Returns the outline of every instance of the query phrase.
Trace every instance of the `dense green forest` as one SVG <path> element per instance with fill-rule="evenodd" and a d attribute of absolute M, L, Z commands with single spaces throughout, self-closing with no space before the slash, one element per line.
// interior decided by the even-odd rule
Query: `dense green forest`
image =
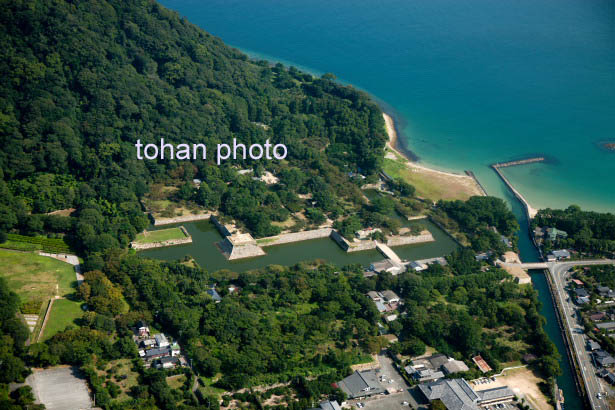
<path fill-rule="evenodd" d="M 349 366 L 367 360 L 389 343 L 379 335 L 377 323 L 382 320 L 373 302 L 366 295 L 367 291 L 392 289 L 402 297 L 404 315 L 385 327 L 401 341 L 391 347 L 394 352 L 411 355 L 423 354 L 426 345 L 471 364 L 470 357 L 480 353 L 497 372 L 507 363 L 519 361 L 524 354 L 531 353 L 540 358 L 531 365 L 546 379 L 559 374 L 558 353 L 543 329 L 544 319 L 538 314 L 539 304 L 536 293 L 531 286 L 519 285 L 504 271 L 496 268 L 481 271 L 471 250 L 464 249 L 452 254 L 449 266 L 433 265 L 425 271 L 394 276 L 385 274 L 365 279 L 361 268 L 351 266 L 341 269 L 324 263 L 301 264 L 291 267 L 274 266 L 240 274 L 224 271 L 211 273 L 176 262 L 163 262 L 142 259 L 126 251 L 110 250 L 103 252 L 101 270 L 87 272 L 78 293 L 91 308 L 78 327 L 61 332 L 43 344 L 33 344 L 26 357 L 28 364 L 40 366 L 67 363 L 80 366 L 88 374 L 99 404 L 108 408 L 133 408 L 154 403 L 162 409 L 191 408 L 199 402 L 189 394 L 185 396 L 160 381 L 156 371 L 144 369 L 137 358 L 131 328 L 140 320 L 144 320 L 179 341 L 198 375 L 215 380 L 214 386 L 234 397 L 244 387 L 289 383 L 281 390 L 291 408 L 302 409 L 325 397 L 343 399 L 343 394 L 330 384 L 350 373 Z M 94 369 L 121 358 L 136 359 L 134 366 L 139 375 L 139 386 L 131 388 L 129 400 L 118 401 L 113 394 L 114 383 L 97 375 Z M 206 292 L 214 282 L 223 300 L 217 304 Z M 266 399 L 266 395 L 242 397 L 248 402 L 259 403 Z M 466 377 L 479 377 L 479 371 L 474 368 Z M 239 291 L 231 293 L 227 289 L 231 284 Z"/>
<path fill-rule="evenodd" d="M 285 206 L 301 203 L 296 193 L 312 193 L 317 209 L 335 216 L 359 210 L 363 200 L 356 185 L 346 175 L 351 171 L 372 175 L 378 170 L 386 137 L 380 109 L 364 93 L 336 83 L 330 74 L 317 78 L 292 68 L 251 61 L 243 54 L 153 1 L 2 1 L 0 39 L 4 57 L 0 63 L 0 232 L 18 231 L 29 234 L 68 232 L 67 240 L 84 253 L 125 245 L 148 224 L 138 200 L 154 181 L 169 181 L 182 187 L 196 177 L 204 181 L 197 193 L 185 188 L 178 195 L 212 209 L 219 209 L 240 221 L 259 236 L 277 233 L 271 221 L 285 218 Z M 234 137 L 246 145 L 267 140 L 288 145 L 288 159 L 272 166 L 283 182 L 272 190 L 259 181 L 239 182 L 235 167 L 214 165 L 213 160 L 188 162 L 174 161 L 137 161 L 134 142 L 157 143 L 161 137 L 172 143 L 207 143 L 229 142 Z M 50 220 L 40 214 L 74 206 L 76 218 L 59 217 Z M 237 167 L 262 167 L 262 163 L 236 162 Z"/>
<path fill-rule="evenodd" d="M 499 198 L 487 196 L 475 196 L 465 201 L 439 201 L 433 213 L 434 219 L 451 231 L 461 233 L 460 238 L 462 242 L 467 242 L 475 251 L 480 252 L 491 250 L 500 255 L 506 251 L 507 247 L 502 240 L 502 236 L 507 237 L 516 248 L 517 239 L 516 234 L 519 229 L 518 222 L 504 201 Z"/>
<path fill-rule="evenodd" d="M 252 60 L 152 0 L 1 1 L 0 125 L 0 242 L 15 241 L 15 249 L 32 250 L 30 244 L 65 249 L 63 239 L 84 258 L 85 279 L 75 295 L 89 307 L 79 322 L 43 342 L 24 347 L 28 331 L 16 317 L 20 299 L 0 281 L 0 406 L 26 407 L 33 398 L 27 387 L 8 394 L 7 383 L 25 378 L 28 366 L 76 365 L 84 371 L 100 407 L 107 409 L 169 409 L 216 408 L 219 399 L 192 395 L 192 383 L 198 375 L 224 391 L 223 402 L 234 398 L 256 409 L 273 394 L 283 397 L 288 410 L 305 409 L 324 397 L 343 400 L 343 393 L 330 385 L 348 374 L 350 365 L 366 361 L 388 343 L 379 334 L 380 315 L 366 292 L 391 288 L 403 298 L 405 314 L 384 327 L 401 339 L 392 349 L 403 354 L 419 354 L 428 345 L 463 361 L 480 352 L 495 368 L 531 352 L 540 357 L 533 366 L 547 379 L 558 373 L 557 353 L 543 330 L 536 293 L 531 287 L 516 285 L 504 271 L 476 262 L 474 251 L 505 251 L 500 234 L 514 240 L 518 225 L 503 200 L 475 196 L 468 201 L 440 202 L 432 211 L 435 220 L 464 236 L 471 247 L 448 256 L 448 266 L 433 265 L 423 272 L 365 278 L 361 266 L 337 267 L 317 262 L 289 267 L 274 266 L 240 274 L 228 271 L 213 272 L 176 262 L 151 261 L 122 249 L 149 224 L 141 200 L 173 187 L 172 200 L 218 211 L 223 219 L 232 219 L 258 237 L 276 234 L 290 213 L 305 211 L 306 224 L 319 225 L 329 217 L 347 238 L 363 226 L 381 226 L 386 233 L 400 229 L 399 215 L 414 215 L 428 206 L 411 198 L 415 188 L 398 180 L 388 184 L 396 196 L 378 195 L 368 202 L 359 188 L 363 175 L 372 183 L 379 170 L 386 138 L 380 109 L 366 94 L 335 82 L 332 74 L 317 78 L 294 69 Z M 212 161 L 137 161 L 134 142 L 155 143 L 161 138 L 172 143 L 205 143 L 209 146 L 236 138 L 245 144 L 270 142 L 287 144 L 289 155 L 284 161 L 268 163 L 244 161 L 218 166 Z M 173 372 L 143 368 L 131 336 L 131 328 L 141 319 L 179 341 L 194 370 L 184 368 L 186 383 L 180 388 L 170 388 L 165 378 Z M 106 365 L 127 360 L 138 382 L 122 397 Z M 250 168 L 256 177 L 269 170 L 281 181 L 271 186 L 237 171 Z M 285 385 L 262 392 L 237 389 L 278 382 Z M 207 292 L 214 284 L 224 299 L 216 304 Z M 73 207 L 71 216 L 47 213 Z M 229 295 L 230 284 L 240 290 Z"/>
<path fill-rule="evenodd" d="M 539 211 L 535 218 L 532 221 L 532 229 L 538 226 L 545 227 L 554 227 L 567 233 L 568 237 L 558 239 L 557 247 L 573 249 L 585 253 L 602 254 L 610 256 L 615 252 L 615 216 L 611 213 L 602 213 L 591 211 L 583 211 L 580 207 L 573 205 L 564 210 L 544 209 Z M 544 245 L 547 250 L 550 250 L 553 245 L 547 238 Z"/>

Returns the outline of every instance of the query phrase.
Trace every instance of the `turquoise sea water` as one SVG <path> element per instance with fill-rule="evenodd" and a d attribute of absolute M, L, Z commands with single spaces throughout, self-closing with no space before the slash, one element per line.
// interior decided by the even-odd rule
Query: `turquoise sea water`
<path fill-rule="evenodd" d="M 547 156 L 548 162 L 505 169 L 504 173 L 534 207 L 565 207 L 573 203 L 589 209 L 615 211 L 615 153 L 601 149 L 601 143 L 615 140 L 615 0 L 379 0 L 311 1 L 253 0 L 162 0 L 163 4 L 230 44 L 253 56 L 279 61 L 316 73 L 333 72 L 340 80 L 370 92 L 394 115 L 401 133 L 400 142 L 429 166 L 457 172 L 472 169 L 490 194 L 507 199 L 522 224 L 520 245 L 523 261 L 536 260 L 536 252 L 529 241 L 521 206 L 488 166 L 492 163 L 538 155 Z M 564 375 L 557 380 L 565 393 L 567 409 L 581 409 L 582 405 L 576 394 L 544 277 L 533 273 L 534 284 L 544 305 L 541 313 L 549 320 L 546 329 L 562 354 Z"/>
<path fill-rule="evenodd" d="M 425 163 L 441 169 L 454 171 L 473 170 L 488 190 L 498 195 L 500 187 L 492 171 L 487 167 L 490 163 L 539 154 L 549 156 L 549 163 L 505 170 L 506 174 L 535 207 L 565 207 L 572 202 L 591 209 L 615 211 L 615 153 L 600 149 L 600 141 L 615 141 L 615 2 L 610 0 L 383 0 L 378 2 L 363 0 L 290 2 L 278 0 L 162 0 L 164 4 L 228 43 L 250 53 L 308 68 L 316 72 L 332 72 L 342 80 L 370 92 L 392 108 L 402 132 L 402 143 Z"/>

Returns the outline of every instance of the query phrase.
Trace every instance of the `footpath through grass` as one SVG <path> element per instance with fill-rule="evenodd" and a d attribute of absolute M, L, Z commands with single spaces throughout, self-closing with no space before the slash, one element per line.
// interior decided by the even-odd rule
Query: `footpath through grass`
<path fill-rule="evenodd" d="M 182 239 L 186 238 L 186 236 L 182 229 L 175 227 L 176 228 L 171 228 L 152 231 L 146 231 L 142 233 L 138 234 L 135 240 L 136 243 L 150 243 L 161 242 L 169 240 Z"/>
<path fill-rule="evenodd" d="M 21 300 L 22 304 L 31 303 L 41 303 L 57 295 L 63 297 L 74 292 L 76 285 L 76 276 L 72 265 L 52 258 L 41 256 L 31 252 L 18 252 L 0 249 L 0 275 L 7 280 L 9 288 L 18 294 Z"/>
<path fill-rule="evenodd" d="M 64 330 L 67 326 L 71 325 L 78 327 L 75 321 L 83 316 L 83 311 L 81 308 L 81 302 L 74 301 L 67 299 L 56 299 L 53 303 L 48 321 L 47 322 L 43 331 L 40 341 L 44 341 L 50 338 L 56 334 Z"/>

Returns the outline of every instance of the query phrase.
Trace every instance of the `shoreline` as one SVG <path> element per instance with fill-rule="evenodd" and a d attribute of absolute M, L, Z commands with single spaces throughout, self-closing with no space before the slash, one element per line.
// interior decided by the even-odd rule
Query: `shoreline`
<path fill-rule="evenodd" d="M 470 176 L 451 172 L 442 171 L 426 166 L 418 164 L 416 160 L 412 159 L 411 156 L 402 149 L 399 144 L 397 132 L 393 118 L 388 114 L 383 112 L 383 116 L 388 137 L 388 142 L 386 143 L 386 147 L 396 154 L 403 158 L 406 166 L 415 172 L 427 175 L 436 175 L 441 177 L 454 178 L 461 184 L 469 188 L 474 191 L 473 193 L 478 196 L 485 196 L 486 194 L 476 179 Z"/>

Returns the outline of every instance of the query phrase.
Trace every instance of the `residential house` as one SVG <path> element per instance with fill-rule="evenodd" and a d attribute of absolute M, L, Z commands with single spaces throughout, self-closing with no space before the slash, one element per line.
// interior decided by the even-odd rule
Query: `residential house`
<path fill-rule="evenodd" d="M 600 296 L 604 298 L 614 298 L 615 296 L 615 292 L 608 287 L 606 286 L 598 286 L 596 289 Z"/>
<path fill-rule="evenodd" d="M 448 362 L 444 363 L 442 366 L 442 370 L 444 374 L 448 375 L 456 373 L 469 371 L 469 369 L 467 365 L 462 361 L 456 360 L 451 358 Z"/>
<path fill-rule="evenodd" d="M 222 301 L 222 298 L 216 290 L 215 287 L 215 283 L 211 288 L 207 290 L 207 294 L 213 299 L 215 303 L 218 303 Z"/>
<path fill-rule="evenodd" d="M 167 347 L 163 348 L 156 348 L 145 350 L 143 355 L 142 356 L 146 361 L 158 359 L 163 357 L 170 356 L 170 349 Z"/>
<path fill-rule="evenodd" d="M 390 290 L 386 290 L 382 292 L 382 294 L 386 303 L 393 304 L 399 303 L 400 299 L 398 295 L 394 292 Z"/>
<path fill-rule="evenodd" d="M 374 370 L 366 370 L 364 371 L 355 371 L 354 373 L 337 383 L 337 385 L 341 390 L 345 392 L 349 399 L 353 399 L 372 396 L 378 394 L 382 394 L 386 391 L 382 387 Z"/>
<path fill-rule="evenodd" d="M 614 374 L 610 372 L 605 376 L 605 380 L 609 383 L 613 385 L 615 384 L 615 374 Z"/>
<path fill-rule="evenodd" d="M 557 240 L 558 239 L 563 239 L 568 237 L 568 235 L 566 231 L 560 230 L 554 227 L 548 227 L 550 228 L 546 228 L 546 237 L 552 242 Z"/>
<path fill-rule="evenodd" d="M 572 279 L 572 281 L 575 285 L 580 286 L 584 286 L 584 284 L 581 280 L 577 279 Z"/>
<path fill-rule="evenodd" d="M 589 315 L 590 320 L 594 321 L 592 322 L 597 322 L 605 319 L 607 316 L 606 312 L 600 311 L 601 312 L 596 312 Z"/>
<path fill-rule="evenodd" d="M 161 358 L 154 363 L 154 367 L 158 368 L 167 369 L 172 368 L 178 365 L 179 361 L 177 357 L 167 356 Z"/>
<path fill-rule="evenodd" d="M 158 348 L 162 348 L 169 347 L 170 345 L 169 341 L 163 333 L 159 333 L 154 336 L 155 341 Z"/>
<path fill-rule="evenodd" d="M 136 332 L 135 332 L 138 337 L 149 337 L 149 335 L 150 331 L 148 326 L 144 322 L 140 321 L 136 323 Z"/>
<path fill-rule="evenodd" d="M 576 303 L 580 305 L 589 303 L 590 301 L 589 295 L 588 291 L 584 288 L 576 288 L 578 289 L 574 289 L 574 291 L 576 298 Z"/>
<path fill-rule="evenodd" d="M 601 349 L 601 348 L 600 344 L 591 339 L 588 339 L 587 342 L 587 349 L 590 351 L 596 351 Z"/>
<path fill-rule="evenodd" d="M 570 259 L 570 252 L 567 250 L 564 249 L 560 250 L 554 250 L 550 253 L 554 256 L 555 256 L 556 260 L 569 259 Z"/>
<path fill-rule="evenodd" d="M 612 367 L 615 363 L 615 359 L 609 354 L 606 351 L 602 350 L 598 350 L 592 353 L 594 358 L 595 363 L 599 366 L 604 368 L 608 367 Z"/>
<path fill-rule="evenodd" d="M 604 330 L 609 333 L 615 330 L 615 322 L 611 321 L 612 322 L 608 322 L 600 323 L 596 324 L 596 327 L 601 330 Z"/>
<path fill-rule="evenodd" d="M 400 301 L 399 297 L 391 290 L 386 290 L 381 292 L 373 291 L 368 292 L 367 296 L 371 298 L 380 313 L 391 312 L 397 309 Z"/>

